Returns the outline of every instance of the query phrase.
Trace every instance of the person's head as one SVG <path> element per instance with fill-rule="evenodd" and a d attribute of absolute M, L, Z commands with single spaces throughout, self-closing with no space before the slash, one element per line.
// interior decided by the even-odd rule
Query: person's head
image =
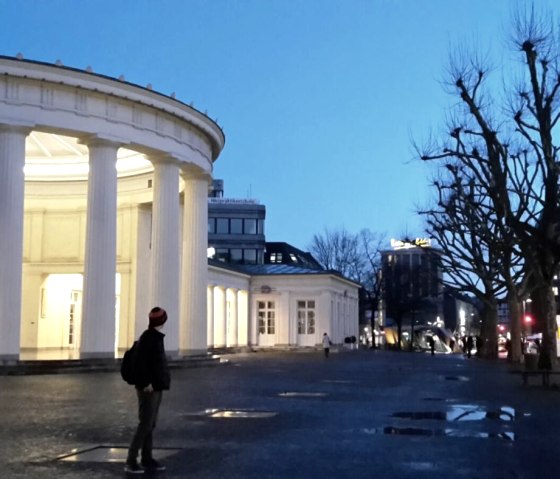
<path fill-rule="evenodd" d="M 160 329 L 164 324 L 167 320 L 167 315 L 166 311 L 162 308 L 158 307 L 153 307 L 149 314 L 149 328 Z"/>

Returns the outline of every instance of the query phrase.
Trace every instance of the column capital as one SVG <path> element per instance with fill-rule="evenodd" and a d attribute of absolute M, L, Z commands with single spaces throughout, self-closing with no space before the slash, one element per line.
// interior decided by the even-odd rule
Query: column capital
<path fill-rule="evenodd" d="M 0 123 L 0 132 L 3 133 L 14 133 L 21 134 L 26 136 L 33 130 L 32 125 L 17 125 Z"/>
<path fill-rule="evenodd" d="M 78 143 L 88 146 L 103 146 L 112 147 L 118 149 L 123 146 L 125 142 L 115 137 L 112 137 L 108 135 L 86 135 L 88 136 L 83 136 L 78 139 Z"/>
<path fill-rule="evenodd" d="M 174 165 L 180 167 L 181 163 L 176 157 L 164 153 L 159 154 L 149 154 L 145 156 L 153 165 L 160 164 Z"/>
<path fill-rule="evenodd" d="M 206 181 L 209 185 L 213 179 L 211 173 L 206 171 L 195 165 L 188 163 L 190 164 L 182 164 L 181 169 L 181 175 L 183 180 L 187 180 L 192 179 Z"/>

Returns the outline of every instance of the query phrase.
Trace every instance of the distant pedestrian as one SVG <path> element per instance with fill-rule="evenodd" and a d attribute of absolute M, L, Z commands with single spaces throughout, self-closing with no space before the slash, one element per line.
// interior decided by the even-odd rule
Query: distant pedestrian
<path fill-rule="evenodd" d="M 473 338 L 472 336 L 468 336 L 466 340 L 466 347 L 467 357 L 470 358 L 472 353 L 473 346 Z"/>
<path fill-rule="evenodd" d="M 149 327 L 140 337 L 137 344 L 138 349 L 135 359 L 134 367 L 136 376 L 135 385 L 138 401 L 138 412 L 139 422 L 128 451 L 125 469 L 126 473 L 141 474 L 145 471 L 164 471 L 165 467 L 152 457 L 152 434 L 155 427 L 162 398 L 162 391 L 170 389 L 170 376 L 164 346 L 164 335 L 161 331 L 168 315 L 164 309 L 156 307 L 149 312 Z M 141 466 L 137 461 L 139 451 L 141 451 Z"/>
<path fill-rule="evenodd" d="M 433 336 L 428 336 L 427 340 L 430 348 L 431 354 L 432 356 L 435 355 L 435 341 Z"/>
<path fill-rule="evenodd" d="M 325 358 L 327 358 L 329 357 L 330 347 L 332 344 L 330 338 L 326 332 L 325 332 L 323 336 L 322 343 L 324 351 Z"/>

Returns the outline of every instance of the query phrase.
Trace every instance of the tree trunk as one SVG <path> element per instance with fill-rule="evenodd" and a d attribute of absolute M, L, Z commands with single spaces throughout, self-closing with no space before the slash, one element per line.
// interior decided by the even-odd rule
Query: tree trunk
<path fill-rule="evenodd" d="M 539 368 L 544 369 L 553 369 L 557 364 L 557 348 L 556 337 L 557 333 L 556 312 L 556 305 L 554 293 L 550 285 L 543 285 L 536 288 L 532 294 L 532 311 L 536 325 L 537 331 L 542 333 L 542 339 L 539 358 Z"/>
<path fill-rule="evenodd" d="M 513 363 L 521 363 L 522 357 L 521 338 L 522 311 L 520 298 L 515 294 L 510 294 L 508 297 L 508 304 L 510 319 L 510 328 L 511 340 L 509 344 L 508 357 Z"/>
<path fill-rule="evenodd" d="M 496 359 L 498 356 L 497 333 L 497 305 L 493 305 L 485 304 L 482 314 L 482 329 L 481 334 L 483 341 L 483 350 L 480 356 L 491 359 Z"/>

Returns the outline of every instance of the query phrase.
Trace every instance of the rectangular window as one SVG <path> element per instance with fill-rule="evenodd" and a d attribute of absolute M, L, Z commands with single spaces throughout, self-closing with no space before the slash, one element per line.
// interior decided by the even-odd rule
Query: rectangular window
<path fill-rule="evenodd" d="M 243 259 L 243 250 L 241 249 L 231 249 L 229 250 L 230 254 L 230 262 L 238 264 L 242 263 Z"/>
<path fill-rule="evenodd" d="M 247 264 L 256 264 L 257 262 L 257 257 L 256 250 L 254 249 L 245 249 L 244 251 L 243 249 L 244 257 L 244 263 Z"/>
<path fill-rule="evenodd" d="M 216 221 L 216 233 L 221 234 L 228 234 L 229 232 L 229 219 L 225 218 L 217 218 Z"/>
<path fill-rule="evenodd" d="M 243 220 L 238 218 L 232 218 L 230 221 L 230 233 L 233 234 L 243 234 Z"/>
<path fill-rule="evenodd" d="M 257 308 L 258 328 L 259 334 L 275 334 L 275 305 L 274 301 L 257 301 Z"/>
<path fill-rule="evenodd" d="M 215 254 L 214 259 L 219 260 L 217 261 L 228 262 L 229 260 L 229 250 L 220 248 L 221 249 L 216 249 L 216 253 Z"/>
<path fill-rule="evenodd" d="M 258 250 L 257 253 L 257 264 L 264 264 L 264 251 L 262 250 Z"/>
<path fill-rule="evenodd" d="M 208 218 L 208 233 L 210 234 L 214 234 L 216 230 L 215 229 L 216 222 L 215 218 Z"/>
<path fill-rule="evenodd" d="M 311 300 L 301 300 L 297 302 L 298 333 L 299 334 L 315 334 L 315 301 Z"/>
<path fill-rule="evenodd" d="M 264 220 L 258 220 L 258 234 L 260 235 L 264 235 Z"/>
<path fill-rule="evenodd" d="M 256 235 L 257 233 L 257 220 L 255 219 L 245 219 L 244 222 L 244 234 Z"/>
<path fill-rule="evenodd" d="M 273 263 L 282 263 L 283 257 L 282 253 L 271 253 L 270 258 L 270 262 Z"/>

